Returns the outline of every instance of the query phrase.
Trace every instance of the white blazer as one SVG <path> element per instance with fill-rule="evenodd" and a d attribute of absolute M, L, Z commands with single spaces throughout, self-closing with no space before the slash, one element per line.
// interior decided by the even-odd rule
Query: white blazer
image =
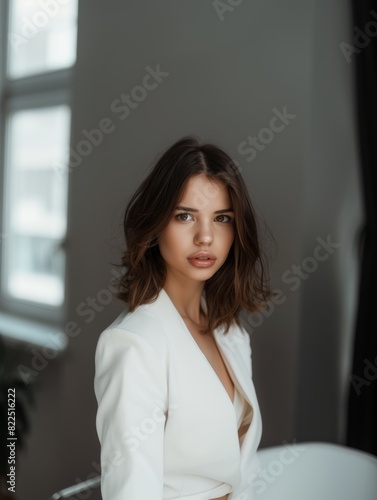
<path fill-rule="evenodd" d="M 131 313 L 124 311 L 100 335 L 96 348 L 94 389 L 98 404 L 96 427 L 101 447 L 101 490 L 103 500 L 171 500 L 176 499 L 207 500 L 229 494 L 228 500 L 249 500 L 253 498 L 252 483 L 260 466 L 256 454 L 262 431 L 261 415 L 252 379 L 250 337 L 244 328 L 233 326 L 225 336 L 223 327 L 214 330 L 215 340 L 234 383 L 247 402 L 248 408 L 241 427 L 246 423 L 246 433 L 239 437 L 234 405 L 218 376 L 192 336 L 166 291 L 162 288 L 155 302 L 141 305 Z M 201 303 L 206 312 L 205 293 Z"/>

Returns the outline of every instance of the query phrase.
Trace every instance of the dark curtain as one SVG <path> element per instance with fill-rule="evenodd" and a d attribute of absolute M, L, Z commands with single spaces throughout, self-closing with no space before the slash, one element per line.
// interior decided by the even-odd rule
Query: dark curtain
<path fill-rule="evenodd" d="M 377 2 L 370 0 L 352 0 L 352 36 L 354 49 L 349 48 L 350 65 L 352 63 L 355 85 L 356 116 L 358 133 L 358 145 L 364 203 L 366 218 L 360 243 L 360 252 L 361 260 L 357 315 L 355 327 L 353 362 L 349 388 L 348 407 L 347 445 L 373 454 L 377 456 L 377 319 L 374 314 L 377 309 L 377 225 L 376 221 L 377 211 L 376 201 L 377 195 L 377 31 Z"/>

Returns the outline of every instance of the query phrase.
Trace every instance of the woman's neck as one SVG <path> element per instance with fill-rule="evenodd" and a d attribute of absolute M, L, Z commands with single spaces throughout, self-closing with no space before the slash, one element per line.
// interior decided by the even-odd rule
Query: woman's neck
<path fill-rule="evenodd" d="M 197 325 L 202 325 L 207 319 L 201 304 L 202 290 L 197 290 L 190 293 L 187 291 L 166 282 L 163 288 L 169 296 L 175 307 L 181 316 L 187 319 Z"/>

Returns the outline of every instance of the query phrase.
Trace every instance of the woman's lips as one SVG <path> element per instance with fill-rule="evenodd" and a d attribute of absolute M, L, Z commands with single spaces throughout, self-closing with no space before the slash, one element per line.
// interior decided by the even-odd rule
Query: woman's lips
<path fill-rule="evenodd" d="M 216 259 L 203 259 L 193 258 L 189 258 L 188 260 L 192 266 L 193 265 L 195 267 L 202 268 L 206 268 L 210 267 L 215 264 Z"/>

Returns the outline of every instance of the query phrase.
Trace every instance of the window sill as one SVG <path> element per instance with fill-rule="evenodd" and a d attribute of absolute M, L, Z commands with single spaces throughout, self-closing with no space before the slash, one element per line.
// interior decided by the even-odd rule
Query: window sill
<path fill-rule="evenodd" d="M 48 348 L 53 350 L 58 353 L 63 352 L 66 348 L 68 344 L 68 337 L 62 330 L 55 326 L 48 325 L 33 320 L 21 319 L 15 316 L 1 312 L 0 313 L 0 336 L 11 342 L 26 344 L 42 348 Z"/>

